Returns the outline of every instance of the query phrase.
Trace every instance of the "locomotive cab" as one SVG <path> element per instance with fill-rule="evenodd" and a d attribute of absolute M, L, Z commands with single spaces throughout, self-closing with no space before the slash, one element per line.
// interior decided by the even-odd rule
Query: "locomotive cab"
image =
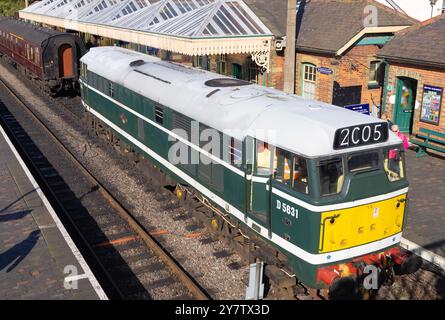
<path fill-rule="evenodd" d="M 401 233 L 406 222 L 407 183 L 403 145 L 399 144 L 381 147 L 370 146 L 360 151 L 347 151 L 319 157 L 308 157 L 271 144 L 258 139 L 250 138 L 253 150 L 253 165 L 247 165 L 248 195 L 248 211 L 259 231 L 270 239 L 275 239 L 287 242 L 289 250 L 301 249 L 299 256 L 288 254 L 293 262 L 293 270 L 299 278 L 304 278 L 310 287 L 323 288 L 331 288 L 332 296 L 344 291 L 343 285 L 350 286 L 352 281 L 356 284 L 355 289 L 363 279 L 366 265 L 371 264 L 379 270 L 380 285 L 387 280 L 381 274 L 392 274 L 394 264 L 415 272 L 420 266 L 420 261 L 396 248 L 401 238 Z M 346 263 L 351 256 L 355 261 Z"/>

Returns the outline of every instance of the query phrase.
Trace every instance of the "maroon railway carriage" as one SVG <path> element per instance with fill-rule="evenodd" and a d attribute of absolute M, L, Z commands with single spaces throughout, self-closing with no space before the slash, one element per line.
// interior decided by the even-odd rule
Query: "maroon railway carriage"
<path fill-rule="evenodd" d="M 80 67 L 79 60 L 86 51 L 83 41 L 77 36 L 69 33 L 65 33 L 46 28 L 39 27 L 25 22 L 4 17 L 0 17 L 0 55 L 6 56 L 8 60 L 16 66 L 18 70 L 41 82 L 43 87 L 52 94 L 77 90 Z"/>

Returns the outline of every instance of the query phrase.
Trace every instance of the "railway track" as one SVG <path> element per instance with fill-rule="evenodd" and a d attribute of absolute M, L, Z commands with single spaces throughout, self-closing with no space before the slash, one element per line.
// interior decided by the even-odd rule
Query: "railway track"
<path fill-rule="evenodd" d="M 46 126 L 20 96 L 16 95 L 13 89 L 0 79 L 0 109 L 1 123 L 29 166 L 58 211 L 62 220 L 82 251 L 95 274 L 110 298 L 119 299 L 155 299 L 210 299 L 209 295 L 184 269 L 111 194 L 65 146 L 64 140 Z M 6 109 L 5 102 L 9 102 Z"/>
<path fill-rule="evenodd" d="M 397 286 L 394 286 L 394 289 L 390 289 L 380 290 L 377 299 L 383 299 L 387 298 L 392 299 L 399 299 L 402 297 L 408 297 L 416 299 L 434 299 L 435 295 L 429 291 L 434 291 L 430 285 L 425 282 L 432 283 L 437 280 L 435 278 L 431 279 L 431 274 L 425 270 L 423 270 L 416 276 L 415 281 L 409 277 L 404 276 L 396 281 Z M 56 98 L 47 96 L 37 90 L 33 90 L 33 94 L 39 97 L 52 108 L 59 108 L 61 107 L 69 113 L 72 117 L 71 122 L 75 118 L 81 122 L 84 114 L 83 108 L 80 106 L 80 97 L 56 97 Z M 166 199 L 169 200 L 169 195 L 165 193 L 159 192 L 157 187 L 150 186 L 150 182 L 145 188 L 148 190 L 154 189 L 156 199 L 162 202 Z M 31 87 L 34 83 L 10 68 L 11 72 L 15 73 L 26 86 Z M 287 299 L 291 298 L 286 294 L 274 293 L 268 298 L 275 299 Z M 145 229 L 151 230 L 151 224 L 144 223 Z M 415 288 L 417 284 L 424 283 L 421 290 Z M 124 200 L 125 206 L 130 206 L 133 204 L 128 203 Z M 212 297 L 214 294 L 214 290 L 210 289 L 207 291 L 212 293 Z M 141 216 L 136 216 L 137 220 L 141 222 Z M 177 217 L 182 219 L 183 215 L 177 215 Z M 144 294 L 137 296 L 139 298 L 143 298 Z M 22 95 L 21 98 L 23 100 L 27 97 Z M 175 216 L 177 210 L 172 210 Z M 182 256 L 178 259 L 182 261 Z M 136 260 L 139 258 L 131 258 Z M 197 276 L 199 278 L 199 270 Z M 103 140 L 103 136 L 102 139 L 96 139 L 99 140 Z M 114 188 L 110 185 L 111 189 Z M 205 241 L 208 239 L 202 239 Z M 189 269 L 192 273 L 194 272 Z M 215 255 L 219 253 L 218 251 Z"/>

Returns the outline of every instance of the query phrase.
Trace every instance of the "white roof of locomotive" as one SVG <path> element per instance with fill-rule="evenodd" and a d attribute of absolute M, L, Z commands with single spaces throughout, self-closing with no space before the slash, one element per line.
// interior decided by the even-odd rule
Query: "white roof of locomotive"
<path fill-rule="evenodd" d="M 385 122 L 380 119 L 314 100 L 308 100 L 298 96 L 287 94 L 277 90 L 256 85 L 232 87 L 210 87 L 203 84 L 209 79 L 228 78 L 217 74 L 164 61 L 154 57 L 118 47 L 98 47 L 92 49 L 80 60 L 88 65 L 88 69 L 93 72 L 204 124 L 242 140 L 248 135 L 264 140 L 274 145 L 309 157 L 314 157 L 342 153 L 346 150 L 333 150 L 333 143 L 336 129 L 368 123 Z M 348 152 L 373 148 L 380 146 L 400 144 L 401 140 L 391 131 L 387 142 L 372 145 L 349 148 Z M 131 68 L 130 63 L 137 60 L 145 60 L 144 64 Z M 221 89 L 209 97 L 205 96 L 217 89 Z"/>

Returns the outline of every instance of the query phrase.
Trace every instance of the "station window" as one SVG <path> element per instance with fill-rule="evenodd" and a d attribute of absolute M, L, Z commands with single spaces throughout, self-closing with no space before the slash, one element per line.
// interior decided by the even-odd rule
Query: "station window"
<path fill-rule="evenodd" d="M 388 179 L 392 182 L 399 181 L 405 177 L 404 166 L 404 160 L 403 162 L 404 155 L 404 151 L 398 148 L 396 148 L 385 151 L 384 164 L 384 169 L 387 175 Z"/>
<path fill-rule="evenodd" d="M 226 62 L 227 58 L 225 54 L 222 54 L 218 56 L 217 63 L 217 73 L 224 75 L 226 75 L 226 67 L 227 63 Z"/>
<path fill-rule="evenodd" d="M 384 76 L 384 64 L 381 63 L 383 62 L 379 60 L 375 60 L 370 62 L 370 70 L 369 74 L 368 85 L 370 86 L 374 85 L 375 86 L 382 85 Z"/>
<path fill-rule="evenodd" d="M 321 195 L 324 196 L 340 193 L 342 189 L 344 180 L 343 160 L 340 158 L 335 158 L 333 159 L 325 160 L 320 162 L 319 167 Z"/>
<path fill-rule="evenodd" d="M 164 112 L 163 108 L 159 106 L 155 106 L 155 121 L 160 124 L 163 125 L 164 123 Z"/>
<path fill-rule="evenodd" d="M 304 63 L 302 66 L 302 96 L 307 99 L 315 99 L 316 97 L 316 74 L 317 70 L 316 66 L 312 64 Z"/>

